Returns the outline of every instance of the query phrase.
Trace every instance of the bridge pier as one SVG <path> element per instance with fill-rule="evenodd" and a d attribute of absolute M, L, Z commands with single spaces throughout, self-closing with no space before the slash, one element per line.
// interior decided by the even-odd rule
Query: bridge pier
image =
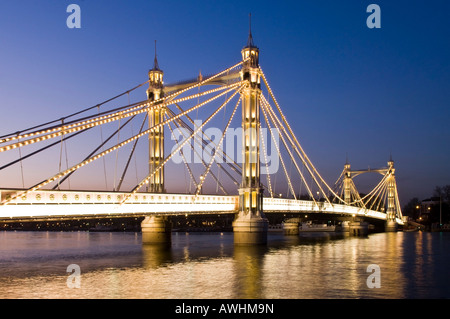
<path fill-rule="evenodd" d="M 171 244 L 171 234 L 172 226 L 170 222 L 167 217 L 163 216 L 148 216 L 141 222 L 142 238 L 142 244 Z"/>
<path fill-rule="evenodd" d="M 251 216 L 251 214 L 245 214 L 239 213 L 238 216 L 233 223 L 234 243 L 240 245 L 251 245 L 266 244 L 267 242 L 268 220 L 259 216 Z"/>
<path fill-rule="evenodd" d="M 341 231 L 344 232 L 349 232 L 350 230 L 350 222 L 348 221 L 342 221 L 341 226 Z"/>
<path fill-rule="evenodd" d="M 299 235 L 299 231 L 300 219 L 298 218 L 290 218 L 282 222 L 283 233 L 286 235 Z"/>
<path fill-rule="evenodd" d="M 361 221 L 353 221 L 349 223 L 349 228 L 348 226 L 349 232 L 349 234 L 355 236 L 367 236 L 369 231 L 369 225 L 367 222 Z"/>
<path fill-rule="evenodd" d="M 387 220 L 385 226 L 385 231 L 388 232 L 396 232 L 398 229 L 398 223 L 394 220 Z"/>

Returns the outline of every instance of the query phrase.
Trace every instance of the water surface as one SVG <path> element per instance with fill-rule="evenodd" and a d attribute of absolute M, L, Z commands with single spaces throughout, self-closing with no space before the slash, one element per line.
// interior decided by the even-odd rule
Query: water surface
<path fill-rule="evenodd" d="M 65 298 L 178 299 L 211 299 L 260 298 L 264 299 L 387 298 L 450 298 L 450 233 L 406 232 L 372 234 L 364 238 L 328 233 L 313 233 L 296 236 L 285 236 L 280 233 L 269 233 L 268 244 L 264 246 L 234 246 L 232 233 L 173 233 L 171 247 L 165 247 L 141 244 L 141 233 L 126 232 L 15 232 L 1 231 L 0 236 L 0 298 Z M 66 269 L 71 263 L 81 266 L 80 288 L 68 288 L 67 281 L 69 274 Z M 380 267 L 380 288 L 369 288 L 366 281 L 371 274 L 366 267 L 374 264 Z"/>

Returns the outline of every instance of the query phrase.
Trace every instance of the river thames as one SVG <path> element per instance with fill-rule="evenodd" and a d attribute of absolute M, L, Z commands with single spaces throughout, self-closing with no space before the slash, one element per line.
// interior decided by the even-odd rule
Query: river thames
<path fill-rule="evenodd" d="M 184 233 L 173 232 L 172 245 L 168 247 L 141 244 L 141 232 L 46 232 L 2 231 L 0 235 L 0 299 L 34 298 L 41 299 L 279 299 L 409 299 L 450 298 L 450 233 L 422 232 L 373 233 L 366 237 L 351 237 L 335 233 L 303 233 L 298 236 L 285 236 L 281 233 L 269 232 L 267 245 L 250 247 L 233 245 L 233 234 L 228 232 Z M 379 267 L 379 287 L 369 288 L 370 264 Z M 70 264 L 79 266 L 79 277 L 67 271 Z"/>

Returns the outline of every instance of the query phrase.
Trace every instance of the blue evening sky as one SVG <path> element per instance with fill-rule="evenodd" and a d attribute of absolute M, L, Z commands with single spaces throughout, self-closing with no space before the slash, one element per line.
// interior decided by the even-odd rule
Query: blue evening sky
<path fill-rule="evenodd" d="M 216 72 L 241 61 L 240 51 L 246 43 L 248 31 L 248 13 L 252 12 L 252 30 L 255 43 L 260 49 L 260 63 L 280 103 L 304 149 L 327 181 L 332 184 L 341 172 L 347 156 L 353 168 L 384 167 L 391 153 L 396 166 L 397 180 L 402 206 L 413 196 L 423 199 L 431 195 L 435 186 L 450 184 L 450 0 L 411 1 L 303 0 L 291 1 L 223 1 L 27 0 L 1 0 L 0 5 L 0 93 L 1 135 L 63 116 L 100 102 L 145 81 L 153 62 L 154 40 L 158 41 L 158 63 L 165 73 L 165 82 L 171 82 L 196 77 L 200 70 L 204 75 Z M 81 7 L 81 29 L 68 29 L 66 7 L 73 2 Z M 381 7 L 381 29 L 368 29 L 366 8 L 373 2 Z"/>

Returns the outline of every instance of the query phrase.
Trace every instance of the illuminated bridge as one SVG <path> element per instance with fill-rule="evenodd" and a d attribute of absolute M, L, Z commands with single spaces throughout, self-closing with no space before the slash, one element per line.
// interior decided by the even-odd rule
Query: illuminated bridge
<path fill-rule="evenodd" d="M 154 66 L 148 73 L 148 80 L 110 99 L 59 119 L 0 136 L 0 182 L 1 188 L 0 221 L 7 222 L 64 218 L 146 216 L 141 225 L 144 242 L 164 241 L 170 231 L 170 216 L 185 214 L 235 214 L 233 225 L 236 243 L 265 243 L 269 224 L 265 214 L 286 213 L 330 214 L 353 217 L 355 223 L 370 219 L 385 221 L 387 231 L 394 230 L 403 223 L 395 178 L 394 162 L 390 159 L 384 169 L 353 170 L 347 162 L 339 179 L 331 186 L 324 180 L 303 149 L 293 131 L 294 120 L 288 120 L 276 98 L 259 63 L 259 50 L 254 44 L 250 30 L 247 45 L 241 50 L 243 60 L 213 75 L 199 75 L 191 80 L 168 84 L 163 81 L 164 73 L 159 66 L 155 51 Z M 359 193 L 354 182 L 355 176 L 373 171 L 383 177 L 366 196 Z M 144 89 L 147 96 L 145 100 L 130 101 Z"/>

